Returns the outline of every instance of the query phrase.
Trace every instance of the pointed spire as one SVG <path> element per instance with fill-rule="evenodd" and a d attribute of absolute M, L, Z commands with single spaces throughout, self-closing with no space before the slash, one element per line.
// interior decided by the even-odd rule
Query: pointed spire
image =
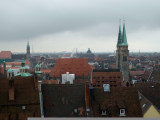
<path fill-rule="evenodd" d="M 122 43 L 123 46 L 128 46 L 126 34 L 125 24 L 125 20 L 122 21 L 124 21 L 123 24 L 123 30 Z"/>
<path fill-rule="evenodd" d="M 117 46 L 121 46 L 120 45 L 122 41 L 122 37 L 121 28 L 121 20 L 120 18 L 119 28 L 118 39 Z"/>
<path fill-rule="evenodd" d="M 28 39 L 27 46 L 28 47 L 30 47 L 29 42 L 29 41 Z"/>

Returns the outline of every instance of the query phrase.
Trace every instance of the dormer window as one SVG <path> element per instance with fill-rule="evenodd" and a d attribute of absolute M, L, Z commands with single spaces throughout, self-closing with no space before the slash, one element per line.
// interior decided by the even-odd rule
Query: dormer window
<path fill-rule="evenodd" d="M 100 115 L 106 115 L 106 111 L 104 110 L 102 110 L 102 114 Z"/>
<path fill-rule="evenodd" d="M 126 116 L 125 111 L 125 109 L 120 109 L 120 116 Z"/>

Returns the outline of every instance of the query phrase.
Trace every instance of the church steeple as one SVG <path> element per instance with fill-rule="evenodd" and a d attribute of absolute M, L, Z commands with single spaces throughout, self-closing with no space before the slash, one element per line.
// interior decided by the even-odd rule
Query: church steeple
<path fill-rule="evenodd" d="M 121 34 L 121 26 L 119 26 L 118 42 L 117 43 L 116 58 L 116 65 L 117 69 L 121 69 L 119 70 L 121 71 L 123 76 L 123 80 L 127 82 L 129 81 L 129 74 L 128 61 L 129 53 L 127 39 L 126 35 L 125 22 L 123 24 L 123 31 Z"/>
<path fill-rule="evenodd" d="M 128 46 L 126 34 L 125 23 L 124 21 L 123 26 L 123 32 L 121 32 L 121 23 L 120 21 L 119 29 L 118 38 L 117 47 L 120 46 Z"/>
<path fill-rule="evenodd" d="M 122 46 L 128 46 L 126 34 L 125 23 L 125 22 L 124 20 L 123 27 L 123 33 L 122 42 Z"/>
<path fill-rule="evenodd" d="M 29 40 L 28 40 L 26 53 L 26 57 L 29 61 L 30 57 L 30 49 Z"/>
<path fill-rule="evenodd" d="M 118 39 L 117 46 L 120 46 L 122 42 L 122 38 L 121 27 L 121 21 L 120 19 L 119 28 Z"/>
<path fill-rule="evenodd" d="M 28 39 L 27 48 L 30 48 L 29 41 Z"/>

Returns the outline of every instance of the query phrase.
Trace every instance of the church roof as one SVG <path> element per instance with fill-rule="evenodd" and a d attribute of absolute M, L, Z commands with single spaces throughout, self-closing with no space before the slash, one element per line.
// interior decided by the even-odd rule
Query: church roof
<path fill-rule="evenodd" d="M 92 53 L 89 47 L 87 53 L 87 54 L 91 54 Z"/>
<path fill-rule="evenodd" d="M 19 68 L 21 69 L 28 69 L 25 67 L 26 66 Z"/>
<path fill-rule="evenodd" d="M 28 77 L 32 76 L 32 74 L 28 73 L 19 73 L 14 76 Z"/>
<path fill-rule="evenodd" d="M 12 73 L 13 71 L 11 68 L 7 70 L 8 73 Z"/>
<path fill-rule="evenodd" d="M 35 67 L 36 68 L 40 68 L 40 65 L 37 64 Z"/>
<path fill-rule="evenodd" d="M 39 71 L 35 71 L 36 74 L 41 74 L 43 72 Z"/>
<path fill-rule="evenodd" d="M 50 71 L 50 76 L 53 77 L 61 77 L 62 74 L 66 74 L 66 72 L 69 72 L 71 74 L 75 74 L 77 76 L 86 76 L 84 77 L 90 76 L 90 73 L 92 69 L 90 65 L 87 62 L 85 58 L 67 58 L 63 59 L 58 59 L 58 60 L 55 65 L 51 72 Z"/>

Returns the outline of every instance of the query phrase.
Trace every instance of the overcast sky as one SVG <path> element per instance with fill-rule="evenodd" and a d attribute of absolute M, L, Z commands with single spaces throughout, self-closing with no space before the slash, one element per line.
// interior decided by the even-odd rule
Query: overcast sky
<path fill-rule="evenodd" d="M 71 52 L 76 48 L 80 51 L 87 51 L 88 48 L 90 48 L 92 52 L 113 52 L 116 48 L 118 33 L 119 21 L 120 17 L 122 20 L 124 15 L 126 25 L 127 39 L 129 46 L 129 50 L 135 52 L 141 51 L 160 52 L 160 0 L 0 0 L 0 50 L 10 50 L 13 52 L 26 52 L 26 46 L 28 38 L 30 43 L 31 48 L 31 52 L 55 52 L 66 51 Z"/>

